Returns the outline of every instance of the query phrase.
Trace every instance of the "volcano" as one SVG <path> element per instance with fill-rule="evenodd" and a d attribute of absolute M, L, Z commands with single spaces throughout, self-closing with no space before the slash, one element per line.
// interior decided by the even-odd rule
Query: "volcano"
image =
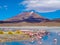
<path fill-rule="evenodd" d="M 36 23 L 36 22 L 40 23 L 38 22 L 48 21 L 50 20 L 43 17 L 36 13 L 35 14 L 32 10 L 32 12 L 25 12 L 18 15 L 7 20 L 1 22 L 9 23 L 13 23 L 24 22 Z"/>
<path fill-rule="evenodd" d="M 8 21 L 12 21 L 21 20 L 28 19 L 31 18 L 29 19 L 33 18 L 37 18 L 35 19 L 39 18 L 43 18 L 44 17 L 40 16 L 37 14 L 33 12 L 24 12 L 16 16 L 9 19 L 8 20 Z"/>
<path fill-rule="evenodd" d="M 0 21 L 0 26 L 60 26 L 60 19 L 57 19 L 51 20 L 41 16 L 41 15 L 38 14 L 32 11 L 33 12 L 24 12 L 17 15 L 13 17 L 3 21 Z"/>

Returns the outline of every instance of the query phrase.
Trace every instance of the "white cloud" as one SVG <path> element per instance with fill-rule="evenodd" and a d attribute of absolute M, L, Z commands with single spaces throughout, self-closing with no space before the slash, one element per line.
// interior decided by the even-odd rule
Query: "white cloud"
<path fill-rule="evenodd" d="M 2 7 L 6 7 L 5 8 L 9 6 L 5 5 Z"/>
<path fill-rule="evenodd" d="M 7 10 L 8 6 L 6 5 L 2 5 L 4 6 L 0 6 L 0 9 L 4 9 L 3 8 Z"/>
<path fill-rule="evenodd" d="M 34 10 L 38 12 L 52 12 L 58 10 L 60 10 L 60 0 L 26 0 L 21 3 L 26 6 L 26 10 Z"/>
<path fill-rule="evenodd" d="M 7 5 L 3 5 L 3 9 L 4 7 L 6 11 L 8 8 L 8 6 Z"/>

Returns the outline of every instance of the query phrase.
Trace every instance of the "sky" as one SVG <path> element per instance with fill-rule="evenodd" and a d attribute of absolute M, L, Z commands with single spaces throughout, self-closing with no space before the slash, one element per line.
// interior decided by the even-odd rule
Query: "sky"
<path fill-rule="evenodd" d="M 5 20 L 17 15 L 23 12 L 28 11 L 26 12 L 33 11 L 36 13 L 37 13 L 42 16 L 46 18 L 52 19 L 56 18 L 60 18 L 60 7 L 59 3 L 60 5 L 60 0 L 0 0 L 0 20 Z"/>

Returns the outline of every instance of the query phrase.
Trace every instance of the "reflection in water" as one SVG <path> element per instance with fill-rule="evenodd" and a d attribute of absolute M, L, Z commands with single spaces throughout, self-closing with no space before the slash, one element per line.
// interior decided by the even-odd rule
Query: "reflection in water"
<path fill-rule="evenodd" d="M 37 30 L 37 32 L 36 31 L 33 31 L 34 33 L 28 33 L 29 34 L 29 38 L 26 39 L 26 40 L 20 40 L 20 41 L 0 42 L 0 45 L 60 45 L 60 32 L 58 31 L 58 32 L 55 32 L 55 31 L 54 32 L 53 31 L 50 31 L 50 28 L 49 31 L 46 31 L 46 30 L 45 31 L 41 31 L 41 30 L 39 31 Z M 19 37 L 17 36 L 17 40 Z M 30 31 L 32 31 L 31 29 Z M 0 41 L 2 41 L 0 40 Z M 45 31 L 46 31 L 46 32 Z M 8 37 L 9 37 L 9 36 Z M 23 36 L 24 37 L 24 36 Z"/>
<path fill-rule="evenodd" d="M 35 40 L 34 38 L 30 38 L 29 40 L 25 40 L 16 42 L 15 41 L 11 42 L 3 42 L 5 43 L 1 42 L 0 41 L 0 45 L 60 45 L 60 35 L 58 35 L 59 33 L 52 32 L 51 31 L 49 35 L 46 35 L 41 38 L 42 37 L 38 38 L 36 36 Z"/>

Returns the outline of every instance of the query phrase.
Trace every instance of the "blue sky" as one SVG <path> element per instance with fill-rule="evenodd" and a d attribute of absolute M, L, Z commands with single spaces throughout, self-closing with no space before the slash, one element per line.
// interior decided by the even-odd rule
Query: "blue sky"
<path fill-rule="evenodd" d="M 60 18 L 60 5 L 59 7 L 60 1 L 58 0 L 48 0 L 50 1 L 44 0 L 34 0 L 36 1 L 32 0 L 0 0 L 0 20 L 5 20 L 12 17 L 17 15 L 21 13 L 22 12 L 34 10 L 34 12 L 38 13 L 39 14 L 44 17 L 51 19 L 58 18 Z"/>

